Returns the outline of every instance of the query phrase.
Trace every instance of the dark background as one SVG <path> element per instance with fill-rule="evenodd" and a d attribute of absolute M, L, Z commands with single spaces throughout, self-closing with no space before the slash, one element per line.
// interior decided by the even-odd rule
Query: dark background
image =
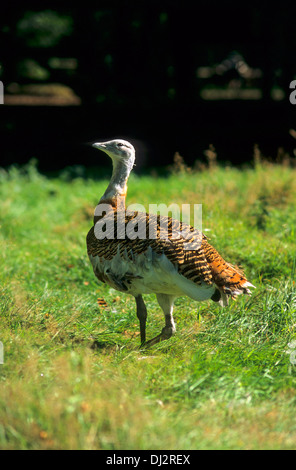
<path fill-rule="evenodd" d="M 219 161 L 237 165 L 252 161 L 254 144 L 258 145 L 263 154 L 274 160 L 285 151 L 294 159 L 296 143 L 289 130 L 296 128 L 296 106 L 289 102 L 289 84 L 296 76 L 296 9 L 292 2 L 280 3 L 225 2 L 147 1 L 99 0 L 90 6 L 83 2 L 67 5 L 63 3 L 12 3 L 2 6 L 0 21 L 0 76 L 5 88 L 4 105 L 0 105 L 1 166 L 26 163 L 32 158 L 37 159 L 39 168 L 44 171 L 55 170 L 74 165 L 95 166 L 99 161 L 97 152 L 85 143 L 118 137 L 128 139 L 135 143 L 137 150 L 137 169 L 167 165 L 173 161 L 174 152 L 178 151 L 190 166 L 196 159 L 203 160 L 205 151 L 211 143 L 215 147 Z"/>

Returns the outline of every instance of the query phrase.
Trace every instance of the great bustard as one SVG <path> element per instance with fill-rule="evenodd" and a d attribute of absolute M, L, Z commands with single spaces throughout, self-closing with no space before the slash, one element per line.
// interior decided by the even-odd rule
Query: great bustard
<path fill-rule="evenodd" d="M 95 211 L 94 224 L 87 236 L 87 251 L 96 277 L 119 291 L 133 295 L 136 301 L 137 314 L 140 324 L 141 345 L 149 346 L 172 336 L 176 331 L 173 315 L 174 298 L 184 295 L 198 301 L 210 299 L 224 306 L 228 304 L 228 297 L 234 298 L 241 293 L 250 294 L 249 287 L 254 287 L 239 269 L 225 261 L 221 256 L 208 242 L 204 235 L 190 226 L 171 218 L 142 212 L 127 213 L 125 205 L 128 178 L 135 162 L 135 149 L 129 142 L 117 139 L 101 143 L 96 143 L 92 146 L 103 151 L 112 159 L 113 169 L 111 180 Z M 158 336 L 146 342 L 146 326 L 147 310 L 141 294 L 154 293 L 165 317 L 165 326 Z M 142 224 L 145 234 L 140 238 L 135 236 L 135 227 Z M 167 228 L 166 236 L 162 236 L 165 224 Z"/>

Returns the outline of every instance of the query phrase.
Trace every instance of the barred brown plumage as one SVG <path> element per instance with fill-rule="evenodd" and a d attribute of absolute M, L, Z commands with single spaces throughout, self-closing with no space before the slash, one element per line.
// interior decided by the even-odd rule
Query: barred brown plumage
<path fill-rule="evenodd" d="M 141 344 L 147 346 L 168 338 L 176 332 L 173 317 L 173 308 L 174 300 L 177 296 L 186 295 L 196 300 L 205 300 L 209 299 L 227 306 L 229 296 L 233 298 L 242 293 L 250 294 L 249 287 L 254 287 L 239 268 L 226 262 L 216 250 L 209 244 L 205 235 L 191 226 L 172 218 L 138 211 L 126 211 L 125 202 L 127 187 L 127 181 L 135 159 L 135 149 L 129 142 L 122 140 L 114 140 L 106 142 L 93 144 L 93 146 L 105 152 L 111 157 L 113 164 L 113 171 L 111 180 L 95 211 L 94 225 L 87 234 L 87 251 L 95 274 L 99 280 L 108 284 L 119 291 L 131 294 L 135 297 L 140 326 Z M 146 343 L 146 325 L 147 311 L 142 295 L 146 293 L 155 293 L 165 316 L 165 326 L 160 334 Z"/>
<path fill-rule="evenodd" d="M 88 254 L 94 257 L 98 256 L 110 261 L 117 252 L 118 248 L 121 257 L 126 249 L 128 256 L 132 261 L 132 254 L 137 255 L 143 252 L 149 247 L 160 255 L 164 253 L 170 261 L 178 266 L 178 271 L 189 279 L 198 277 L 205 282 L 211 284 L 212 282 L 212 275 L 209 266 L 202 250 L 184 250 L 184 243 L 193 243 L 200 234 L 196 231 L 191 233 L 189 225 L 186 233 L 185 229 L 187 228 L 185 224 L 178 223 L 178 229 L 183 231 L 183 237 L 178 239 L 172 239 L 173 232 L 168 232 L 168 239 L 161 238 L 161 233 L 160 224 L 161 220 L 167 220 L 171 226 L 178 222 L 162 216 L 157 218 L 157 239 L 148 239 L 149 214 L 136 212 L 133 216 L 126 216 L 125 221 L 125 226 L 136 218 L 138 224 L 141 219 L 145 221 L 147 238 L 142 240 L 137 238 L 133 240 L 127 238 L 123 239 L 117 239 L 115 228 L 114 233 L 114 239 L 105 238 L 99 241 L 95 234 L 95 225 L 89 232 L 87 236 L 87 244 Z M 114 227 L 116 227 L 117 221 L 117 214 L 115 211 L 114 218 Z M 185 233 L 187 236 L 190 232 L 190 238 L 183 238 Z"/>

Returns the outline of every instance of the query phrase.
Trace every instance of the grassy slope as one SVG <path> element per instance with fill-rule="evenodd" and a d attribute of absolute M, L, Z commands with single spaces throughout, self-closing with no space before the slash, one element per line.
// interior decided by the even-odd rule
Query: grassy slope
<path fill-rule="evenodd" d="M 295 279 L 296 171 L 282 166 L 257 166 L 256 170 L 217 169 L 196 173 L 172 175 L 169 179 L 131 176 L 129 187 L 129 203 L 202 203 L 203 207 L 203 228 L 214 246 L 230 261 L 244 266 L 248 277 L 257 287 L 252 297 L 239 299 L 224 310 L 212 302 L 196 303 L 186 298 L 176 300 L 175 317 L 178 329 L 175 337 L 146 351 L 139 351 L 138 325 L 133 299 L 96 282 L 86 255 L 85 236 L 91 224 L 93 209 L 107 182 L 77 179 L 70 181 L 45 179 L 30 165 L 24 173 L 16 170 L 0 174 L 1 213 L 0 218 L 0 306 L 1 310 L 0 339 L 4 346 L 4 364 L 0 366 L 0 449 L 95 449 L 296 448 L 296 370 L 289 360 L 288 343 L 295 339 L 296 301 Z M 163 317 L 153 296 L 148 296 L 148 338 L 158 334 L 163 325 Z M 104 298 L 108 307 L 98 307 L 97 298 Z"/>

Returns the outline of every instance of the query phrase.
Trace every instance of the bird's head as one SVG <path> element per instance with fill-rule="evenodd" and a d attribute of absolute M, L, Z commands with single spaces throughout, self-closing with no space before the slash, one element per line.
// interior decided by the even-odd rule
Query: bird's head
<path fill-rule="evenodd" d="M 103 151 L 111 158 L 114 163 L 120 162 L 131 168 L 133 167 L 135 159 L 135 150 L 132 144 L 127 141 L 119 139 L 104 142 L 100 142 L 92 144 L 93 147 Z"/>

